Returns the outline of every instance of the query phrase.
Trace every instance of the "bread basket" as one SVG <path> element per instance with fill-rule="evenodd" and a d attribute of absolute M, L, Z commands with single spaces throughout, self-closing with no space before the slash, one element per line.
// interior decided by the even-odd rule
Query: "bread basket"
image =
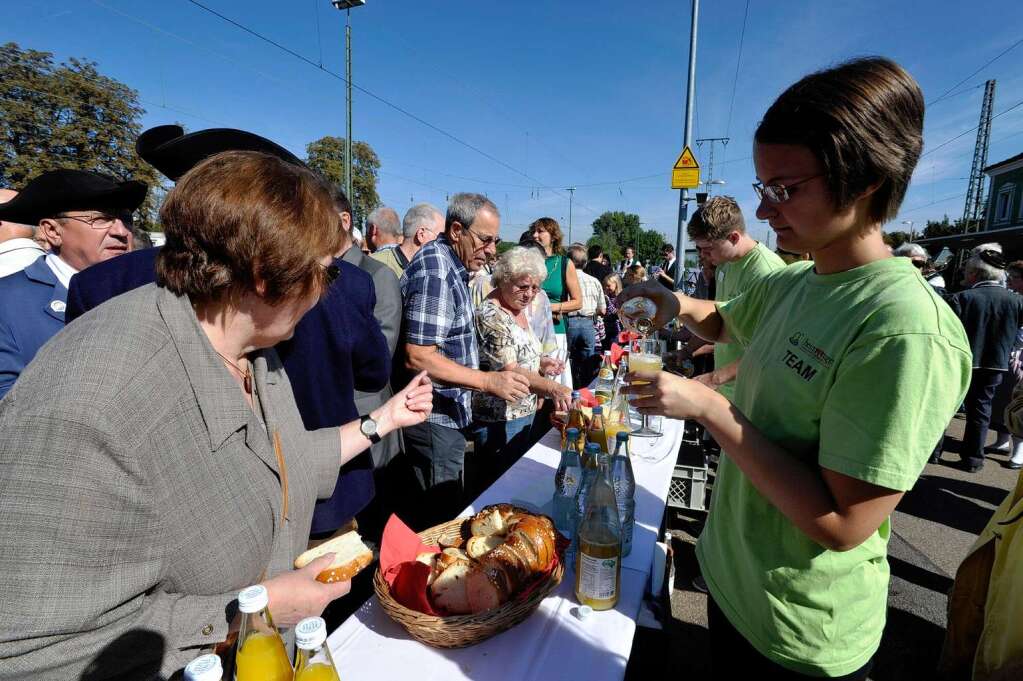
<path fill-rule="evenodd" d="M 386 613 L 395 621 L 408 631 L 411 636 L 422 643 L 439 648 L 459 648 L 476 644 L 512 627 L 529 617 L 544 598 L 557 588 L 564 576 L 564 566 L 560 559 L 553 570 L 526 589 L 527 596 L 518 596 L 490 611 L 466 615 L 432 616 L 403 606 L 392 597 L 389 587 L 378 567 L 374 576 L 374 588 L 379 601 Z M 436 545 L 455 543 L 462 535 L 463 525 L 468 519 L 462 518 L 444 523 L 418 533 L 424 543 Z"/>

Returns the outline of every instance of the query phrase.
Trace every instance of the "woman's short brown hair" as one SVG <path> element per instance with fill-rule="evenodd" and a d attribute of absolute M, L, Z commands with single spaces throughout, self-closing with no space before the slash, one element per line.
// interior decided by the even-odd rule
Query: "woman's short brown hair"
<path fill-rule="evenodd" d="M 563 254 L 564 252 L 562 247 L 563 239 L 564 238 L 559 224 L 556 220 L 550 217 L 542 217 L 530 224 L 528 230 L 531 234 L 537 227 L 551 235 L 551 254 Z"/>
<path fill-rule="evenodd" d="M 802 145 L 808 148 L 822 165 L 825 184 L 837 209 L 845 209 L 873 185 L 879 186 L 870 198 L 868 216 L 872 222 L 883 223 L 896 216 L 923 146 L 924 100 L 918 84 L 901 66 L 886 58 L 868 57 L 853 60 L 807 76 L 788 88 L 769 108 L 754 135 L 757 143 Z"/>
<path fill-rule="evenodd" d="M 343 228 L 329 186 L 311 171 L 262 152 L 233 151 L 216 154 L 188 171 L 168 194 L 159 213 L 167 240 L 157 259 L 157 282 L 178 295 L 187 295 L 195 302 L 210 302 L 256 290 L 257 280 L 264 285 L 263 299 L 273 305 L 287 298 L 304 296 L 324 285 L 324 270 L 318 259 L 336 253 L 343 242 Z"/>

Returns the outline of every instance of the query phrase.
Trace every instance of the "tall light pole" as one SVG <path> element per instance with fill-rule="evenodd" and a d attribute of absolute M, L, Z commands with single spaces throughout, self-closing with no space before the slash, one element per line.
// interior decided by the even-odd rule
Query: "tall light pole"
<path fill-rule="evenodd" d="M 687 93 L 685 109 L 684 130 L 684 147 L 690 146 L 691 140 L 693 109 L 693 103 L 695 91 L 695 69 L 697 38 L 697 31 L 699 0 L 691 0 L 691 27 Z M 676 268 L 676 288 L 681 288 L 685 279 L 685 223 L 687 219 L 689 194 L 688 189 L 681 189 L 679 199 L 676 250 L 682 260 L 682 266 Z"/>
<path fill-rule="evenodd" d="M 568 226 L 568 241 L 570 245 L 573 243 L 572 238 L 572 227 L 573 207 L 574 191 L 577 189 L 574 187 L 570 187 L 565 190 L 568 191 L 570 195 L 569 215 Z"/>
<path fill-rule="evenodd" d="M 352 178 L 352 161 L 353 153 L 352 130 L 352 77 L 350 8 L 363 6 L 367 0 L 331 0 L 331 4 L 338 10 L 344 10 L 346 14 L 345 43 L 346 51 L 346 130 L 345 153 L 345 192 L 350 202 L 354 205 Z"/>
<path fill-rule="evenodd" d="M 905 220 L 901 223 L 910 225 L 910 243 L 915 242 L 915 234 L 913 226 L 915 221 L 909 220 Z"/>

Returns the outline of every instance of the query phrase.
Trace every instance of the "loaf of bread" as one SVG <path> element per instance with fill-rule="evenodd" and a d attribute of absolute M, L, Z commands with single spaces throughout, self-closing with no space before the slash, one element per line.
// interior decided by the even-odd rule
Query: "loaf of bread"
<path fill-rule="evenodd" d="M 353 530 L 333 538 L 299 555 L 293 563 L 296 568 L 301 569 L 319 557 L 329 553 L 334 553 L 334 560 L 328 568 L 317 575 L 317 580 L 324 583 L 330 583 L 350 580 L 362 570 L 373 562 L 373 553 L 362 541 L 361 536 Z"/>
<path fill-rule="evenodd" d="M 467 525 L 472 535 L 464 542 L 465 550 L 447 549 L 432 560 L 433 569 L 429 589 L 434 605 L 451 614 L 478 613 L 495 608 L 509 600 L 536 576 L 548 570 L 556 556 L 555 529 L 550 519 L 507 504 L 498 504 L 485 508 L 470 519 Z"/>

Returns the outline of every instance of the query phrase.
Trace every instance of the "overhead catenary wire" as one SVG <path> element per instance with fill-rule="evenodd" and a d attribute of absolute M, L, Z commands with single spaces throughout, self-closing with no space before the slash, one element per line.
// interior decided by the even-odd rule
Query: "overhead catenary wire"
<path fill-rule="evenodd" d="M 740 71 L 744 40 L 749 11 L 750 1 L 746 0 L 744 15 L 740 37 L 738 52 L 729 108 L 725 134 L 724 137 L 730 137 L 730 130 L 737 88 L 737 83 Z"/>
<path fill-rule="evenodd" d="M 978 74 L 990 65 L 1021 44 L 1023 44 L 1023 38 L 1021 38 L 990 60 L 977 69 L 968 76 L 957 83 L 947 90 L 941 95 L 927 104 L 927 106 L 931 106 L 945 98 L 957 88 Z"/>
<path fill-rule="evenodd" d="M 960 133 L 953 137 L 939 144 L 921 155 L 920 158 L 924 158 L 953 142 L 972 132 L 976 131 L 979 126 L 973 126 L 973 127 Z M 1004 110 L 992 116 L 992 120 L 1012 111 L 1017 108 L 1023 105 L 1023 100 L 1020 101 Z"/>

